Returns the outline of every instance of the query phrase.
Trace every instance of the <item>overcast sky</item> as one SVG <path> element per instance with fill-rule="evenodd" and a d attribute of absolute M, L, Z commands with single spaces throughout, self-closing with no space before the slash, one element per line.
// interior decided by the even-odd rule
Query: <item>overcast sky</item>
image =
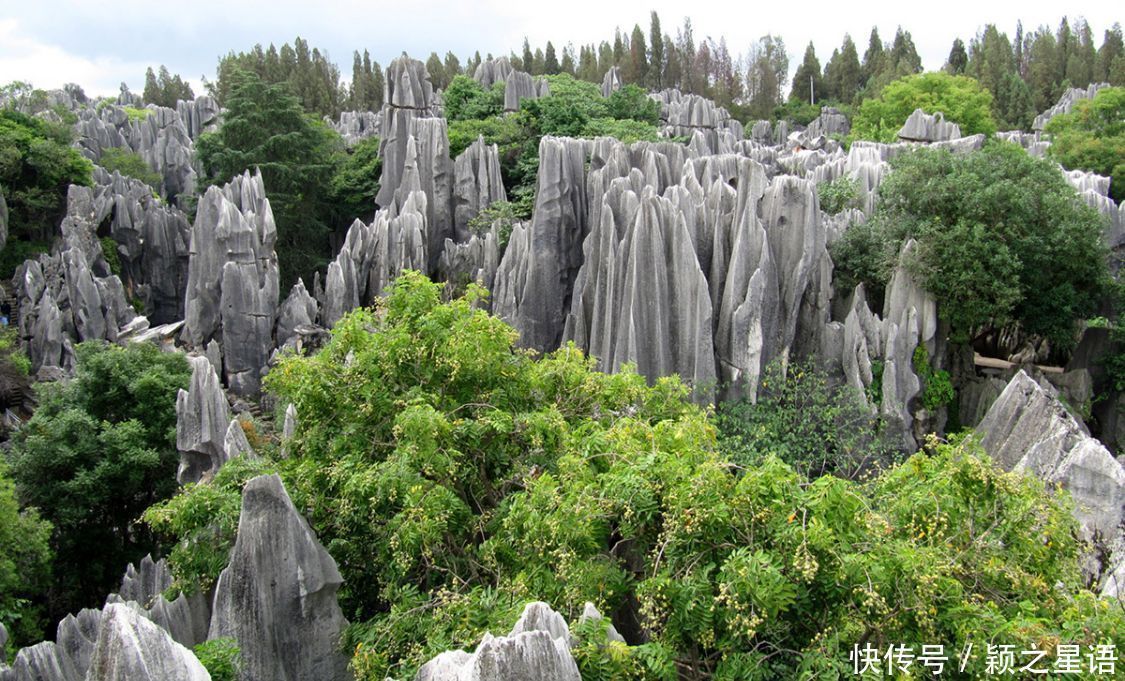
<path fill-rule="evenodd" d="M 1028 31 L 1044 23 L 1056 28 L 1063 14 L 1086 17 L 1100 45 L 1104 31 L 1122 18 L 1121 4 L 1106 0 L 1070 3 L 997 0 L 948 0 L 938 3 L 877 0 L 818 3 L 802 2 L 616 2 L 604 0 L 563 0 L 549 3 L 500 1 L 426 0 L 420 2 L 275 0 L 271 2 L 193 0 L 183 3 L 155 3 L 150 0 L 115 0 L 105 3 L 82 0 L 0 0 L 0 84 L 22 79 L 46 90 L 76 81 L 90 94 L 114 94 L 122 80 L 139 92 L 147 66 L 164 64 L 198 86 L 202 76 L 213 78 L 218 57 L 228 51 L 249 49 L 256 43 L 281 45 L 299 35 L 328 53 L 348 79 L 353 51 L 366 49 L 383 65 L 403 51 L 423 60 L 432 51 L 453 51 L 463 59 L 476 51 L 498 55 L 519 50 L 526 35 L 534 48 L 552 40 L 557 48 L 610 39 L 616 26 L 626 32 L 639 22 L 647 35 L 650 10 L 658 10 L 665 32 L 673 36 L 686 15 L 693 20 L 696 39 L 725 36 L 732 52 L 743 53 L 759 37 L 769 32 L 784 38 L 793 71 L 811 39 L 823 64 L 846 32 L 851 34 L 862 54 L 872 25 L 877 25 L 884 40 L 889 42 L 899 24 L 911 32 L 926 69 L 940 68 L 955 36 L 967 40 L 989 22 L 1012 34 L 1020 18 Z"/>

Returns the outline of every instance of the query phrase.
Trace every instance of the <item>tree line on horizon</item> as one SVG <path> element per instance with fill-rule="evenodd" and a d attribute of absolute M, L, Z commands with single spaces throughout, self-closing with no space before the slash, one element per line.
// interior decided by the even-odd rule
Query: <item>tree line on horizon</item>
<path fill-rule="evenodd" d="M 669 87 L 708 97 L 742 121 L 784 118 L 807 124 L 824 103 L 850 107 L 877 96 L 888 83 L 924 69 L 910 32 L 900 26 L 889 42 L 873 27 L 863 53 L 848 33 L 822 65 L 814 44 L 807 45 L 789 88 L 789 54 L 782 36 L 765 34 L 741 53 L 732 51 L 724 37 L 697 37 L 689 17 L 671 34 L 663 29 L 658 12 L 652 11 L 647 32 L 638 23 L 629 31 L 616 30 L 613 38 L 598 43 L 532 46 L 526 37 L 520 50 L 506 54 L 513 67 L 536 76 L 569 74 L 580 80 L 599 83 L 611 68 L 617 67 L 623 84 L 634 84 L 655 92 Z M 1044 25 L 1027 32 L 1019 21 L 1012 37 L 991 23 L 967 41 L 955 37 L 942 70 L 953 75 L 967 75 L 977 80 L 993 96 L 993 115 L 1002 128 L 1029 129 L 1034 116 L 1054 103 L 1068 87 L 1084 88 L 1097 81 L 1125 86 L 1125 42 L 1119 22 L 1105 30 L 1100 46 L 1088 21 L 1063 17 L 1056 30 Z M 327 53 L 299 37 L 292 44 L 256 46 L 245 52 L 230 52 L 219 60 L 216 80 L 204 85 L 221 103 L 228 94 L 234 70 L 251 70 L 267 83 L 286 83 L 308 112 L 336 119 L 343 110 L 377 110 L 382 104 L 384 84 L 383 66 L 366 50 L 354 52 L 350 80 L 346 81 Z M 463 60 L 450 50 L 442 58 L 436 50 L 424 59 L 435 89 L 445 89 L 457 75 L 472 75 L 480 63 L 495 56 L 478 52 Z M 161 104 L 177 81 L 162 70 L 158 88 L 149 70 L 144 101 Z"/>

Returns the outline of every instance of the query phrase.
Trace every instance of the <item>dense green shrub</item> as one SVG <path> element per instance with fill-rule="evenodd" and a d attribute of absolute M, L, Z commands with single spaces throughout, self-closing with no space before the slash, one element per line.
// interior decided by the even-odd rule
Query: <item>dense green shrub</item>
<path fill-rule="evenodd" d="M 769 455 L 777 456 L 806 477 L 815 478 L 829 473 L 850 479 L 872 473 L 897 461 L 901 456 L 883 430 L 881 419 L 871 412 L 863 397 L 845 386 L 831 386 L 828 376 L 813 363 L 795 364 L 784 370 L 778 362 L 768 367 L 762 379 L 756 403 L 748 400 L 728 401 L 719 405 L 716 418 L 720 448 L 731 461 L 744 466 L 756 466 Z"/>
<path fill-rule="evenodd" d="M 69 126 L 53 123 L 41 118 L 28 116 L 9 108 L 0 109 L 0 182 L 9 210 L 9 243 L 20 240 L 44 242 L 53 236 L 65 211 L 67 190 L 70 184 L 91 185 L 92 164 L 71 146 L 73 134 Z M 0 275 L 12 276 L 10 270 Z"/>
<path fill-rule="evenodd" d="M 875 215 L 864 224 L 851 226 L 831 252 L 845 285 L 861 280 L 879 299 L 906 239 L 916 239 L 920 247 L 907 265 L 939 302 L 939 314 L 950 322 L 955 339 L 966 340 L 973 329 L 998 328 L 1017 321 L 1025 332 L 1049 338 L 1057 351 L 1067 351 L 1075 341 L 1076 323 L 1095 311 L 1108 283 L 1107 254 L 1101 238 L 1103 218 L 1081 200 L 1052 163 L 1030 157 L 1017 145 L 993 140 L 978 152 L 958 156 L 944 150 L 920 149 L 893 159 L 891 172 L 880 186 L 880 203 Z"/>
<path fill-rule="evenodd" d="M 850 208 L 860 208 L 859 182 L 853 178 L 846 176 L 841 176 L 835 180 L 821 184 L 817 187 L 820 206 L 821 210 L 831 216 Z"/>
<path fill-rule="evenodd" d="M 443 93 L 442 105 L 444 115 L 450 123 L 463 120 L 479 120 L 502 114 L 504 107 L 504 97 L 505 85 L 501 82 L 496 83 L 488 90 L 467 75 L 456 75 Z"/>
<path fill-rule="evenodd" d="M 78 609 L 99 604 L 121 577 L 127 564 L 157 549 L 151 533 L 135 521 L 146 508 L 176 492 L 175 474 L 179 458 L 175 446 L 175 403 L 178 390 L 187 386 L 190 370 L 181 354 L 165 353 L 151 344 L 135 344 L 125 348 L 91 342 L 78 345 L 76 375 L 68 382 L 38 386 L 39 406 L 32 418 L 14 434 L 8 458 L 22 505 L 34 507 L 55 527 L 50 541 L 56 557 L 50 599 L 51 621 Z"/>
<path fill-rule="evenodd" d="M 965 136 L 981 133 L 990 135 L 997 130 L 992 115 L 992 95 L 975 80 L 966 76 L 956 76 L 941 72 L 929 72 L 903 77 L 887 85 L 876 98 L 867 99 L 858 107 L 849 139 L 888 142 L 897 141 L 897 133 L 915 109 L 920 108 L 927 113 L 943 112 L 945 120 L 957 123 Z"/>
<path fill-rule="evenodd" d="M 52 554 L 49 543 L 52 528 L 49 522 L 42 519 L 35 508 L 20 509 L 15 492 L 15 487 L 4 462 L 0 459 L 0 623 L 4 624 L 16 645 L 27 645 L 38 641 L 44 624 L 43 611 L 43 599 L 50 584 Z M 6 652 L 0 646 L 0 660 Z"/>
<path fill-rule="evenodd" d="M 235 639 L 227 637 L 208 640 L 196 646 L 193 651 L 208 672 L 212 681 L 238 681 L 240 669 L 240 649 Z"/>
<path fill-rule="evenodd" d="M 203 484 L 192 483 L 184 486 L 176 496 L 147 508 L 141 519 L 159 535 L 172 538 L 174 543 L 168 557 L 174 580 L 172 590 L 188 594 L 211 589 L 229 559 L 229 553 L 234 544 L 240 514 L 242 489 L 248 481 L 254 477 L 272 472 L 273 466 L 262 458 L 235 457 L 223 465 L 212 480 Z"/>
<path fill-rule="evenodd" d="M 338 324 L 328 345 L 315 356 L 288 356 L 267 377 L 267 386 L 302 415 L 279 468 L 293 499 L 338 563 L 345 580 L 339 596 L 353 624 L 345 643 L 361 680 L 410 679 L 421 663 L 447 648 L 473 648 L 485 631 L 505 632 L 528 600 L 544 599 L 574 622 L 587 599 L 612 619 L 631 644 L 605 644 L 597 624 L 576 625 L 578 665 L 592 679 L 673 679 L 686 674 L 719 679 L 823 678 L 849 674 L 848 652 L 855 643 L 944 644 L 948 649 L 999 639 L 1028 648 L 1049 641 L 1122 643 L 1123 614 L 1081 587 L 1075 524 L 1062 497 L 1053 497 L 1040 483 L 995 469 L 967 439 L 938 445 L 862 484 L 829 475 L 810 481 L 783 462 L 747 428 L 741 440 L 756 453 L 752 466 L 721 455 L 708 413 L 689 403 L 689 390 L 674 378 L 650 386 L 633 371 L 604 376 L 572 345 L 538 359 L 516 348 L 512 329 L 472 305 L 483 292 L 471 285 L 465 298 L 442 304 L 439 286 L 407 272 L 375 310 L 355 310 Z M 765 404 L 761 435 L 812 461 L 825 442 L 795 425 L 796 414 L 833 426 L 796 393 L 811 384 L 832 405 L 832 394 L 792 366 L 792 404 Z M 198 501 L 163 506 L 171 515 L 204 516 L 214 511 L 199 485 L 184 493 Z M 219 491 L 232 502 L 219 516 L 232 519 L 236 485 Z"/>
<path fill-rule="evenodd" d="M 162 184 L 162 178 L 160 174 L 153 171 L 139 154 L 132 152 L 128 148 L 112 147 L 104 149 L 98 163 L 109 172 L 118 172 L 122 175 L 134 178 L 147 184 L 158 192 Z"/>
<path fill-rule="evenodd" d="M 1048 150 L 1048 155 L 1067 168 L 1092 171 L 1111 178 L 1110 195 L 1118 202 L 1125 200 L 1125 87 L 1111 87 L 1100 90 L 1092 100 L 1080 100 L 1070 113 L 1053 117 L 1047 124 L 1045 131 L 1051 138 L 1052 143 Z"/>
<path fill-rule="evenodd" d="M 334 205 L 334 210 L 340 214 L 341 218 L 338 222 L 344 226 L 356 217 L 369 220 L 375 209 L 375 198 L 378 193 L 381 175 L 382 159 L 379 155 L 380 139 L 375 136 L 360 141 L 347 151 L 342 160 L 338 163 L 330 182 L 330 196 Z"/>

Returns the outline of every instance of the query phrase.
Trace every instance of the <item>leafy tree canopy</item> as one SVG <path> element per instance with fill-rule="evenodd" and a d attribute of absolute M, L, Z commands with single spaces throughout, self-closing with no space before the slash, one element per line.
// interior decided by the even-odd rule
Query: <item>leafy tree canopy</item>
<path fill-rule="evenodd" d="M 1082 169 L 1111 177 L 1110 194 L 1117 202 L 1125 200 L 1125 87 L 1111 87 L 1100 90 L 1092 100 L 1080 100 L 1070 113 L 1053 117 L 1047 124 L 1046 131 L 1051 137 L 1052 143 L 1048 151 L 1049 155 L 1068 169 Z"/>
<path fill-rule="evenodd" d="M 1016 144 L 990 140 L 981 151 L 959 156 L 940 149 L 920 149 L 892 159 L 892 171 L 880 187 L 880 204 L 871 221 L 850 227 L 832 253 L 843 274 L 865 282 L 878 299 L 906 239 L 917 239 L 919 247 L 908 265 L 939 302 L 939 314 L 951 322 L 954 335 L 964 340 L 979 328 L 993 329 L 1017 321 L 1027 333 L 1048 337 L 1057 350 L 1064 351 L 1073 346 L 1076 322 L 1095 311 L 1107 283 L 1107 255 L 1101 239 L 1102 217 L 1080 199 L 1051 162 L 1032 158 Z"/>
<path fill-rule="evenodd" d="M 897 141 L 897 133 L 915 109 L 920 108 L 930 114 L 942 112 L 946 120 L 958 123 L 963 135 L 990 134 L 996 131 L 996 125 L 992 117 L 992 96 L 971 78 L 939 72 L 930 72 L 903 77 L 887 85 L 876 98 L 867 99 L 860 105 L 852 125 L 851 139 L 891 142 Z"/>
<path fill-rule="evenodd" d="M 440 286 L 406 272 L 374 310 L 355 310 L 338 324 L 328 345 L 315 356 L 288 356 L 267 378 L 268 387 L 300 413 L 298 430 L 278 466 L 289 491 L 343 572 L 342 605 L 354 623 L 345 642 L 358 680 L 409 679 L 421 663 L 447 648 L 473 648 L 485 631 L 507 630 L 527 600 L 544 599 L 574 622 L 587 599 L 612 618 L 629 643 L 607 645 L 597 625 L 576 626 L 578 665 L 585 679 L 675 679 L 686 672 L 716 679 L 823 678 L 851 673 L 847 655 L 854 643 L 929 642 L 959 649 L 965 641 L 1004 640 L 1027 647 L 1044 640 L 1121 641 L 1122 613 L 1081 587 L 1074 521 L 1064 501 L 1037 482 L 996 469 L 967 439 L 936 445 L 863 484 L 829 476 L 810 481 L 744 434 L 763 455 L 743 466 L 723 455 L 708 413 L 690 403 L 688 389 L 674 376 L 649 385 L 633 370 L 605 376 L 573 345 L 538 358 L 516 348 L 513 329 L 473 306 L 483 291 L 470 284 L 465 297 L 442 304 Z M 237 481 L 219 485 L 233 519 L 237 505 Z M 207 500 L 199 485 L 185 493 Z M 821 446 L 810 436 L 801 446 Z"/>
<path fill-rule="evenodd" d="M 285 84 L 269 84 L 253 72 L 241 71 L 230 74 L 231 90 L 226 100 L 223 124 L 217 131 L 201 136 L 197 144 L 198 154 L 210 184 L 220 185 L 248 169 L 260 168 L 277 223 L 278 233 L 277 245 L 283 287 L 293 283 L 298 276 L 308 276 L 329 258 L 328 234 L 332 225 L 333 205 L 330 200 L 331 181 L 343 148 L 339 136 L 321 121 L 304 113 L 299 102 Z"/>
<path fill-rule="evenodd" d="M 120 579 L 126 566 L 156 549 L 151 534 L 135 523 L 143 510 L 174 493 L 178 456 L 175 446 L 175 403 L 178 390 L 187 386 L 190 370 L 182 355 L 163 352 L 151 344 L 136 344 L 126 348 L 84 342 L 77 347 L 76 377 L 65 383 L 41 384 L 38 391 L 39 407 L 31 419 L 14 434 L 8 458 L 21 502 L 36 509 L 55 526 L 51 541 L 56 557 L 50 600 L 50 622 L 83 607 L 96 606 Z"/>

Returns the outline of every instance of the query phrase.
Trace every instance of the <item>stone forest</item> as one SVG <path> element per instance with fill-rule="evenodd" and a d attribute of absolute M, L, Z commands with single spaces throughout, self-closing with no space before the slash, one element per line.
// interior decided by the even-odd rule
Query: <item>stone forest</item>
<path fill-rule="evenodd" d="M 351 79 L 308 41 L 226 54 L 202 93 L 164 67 L 147 70 L 143 94 L 89 97 L 79 85 L 47 90 L 17 79 L 0 89 L 0 403 L 0 681 L 515 681 L 767 679 L 1056 677 L 1119 678 L 1125 673 L 1125 297 L 1125 48 L 1119 23 L 1098 39 L 1083 19 L 1010 35 L 992 24 L 954 43 L 943 68 L 926 72 L 906 29 L 885 43 L 875 30 L 862 56 L 849 35 L 822 66 L 811 43 L 791 80 L 784 42 L 766 35 L 743 57 L 685 25 L 665 34 L 654 11 L 649 25 L 595 44 L 421 60 L 402 53 L 385 67 L 356 51 Z"/>

